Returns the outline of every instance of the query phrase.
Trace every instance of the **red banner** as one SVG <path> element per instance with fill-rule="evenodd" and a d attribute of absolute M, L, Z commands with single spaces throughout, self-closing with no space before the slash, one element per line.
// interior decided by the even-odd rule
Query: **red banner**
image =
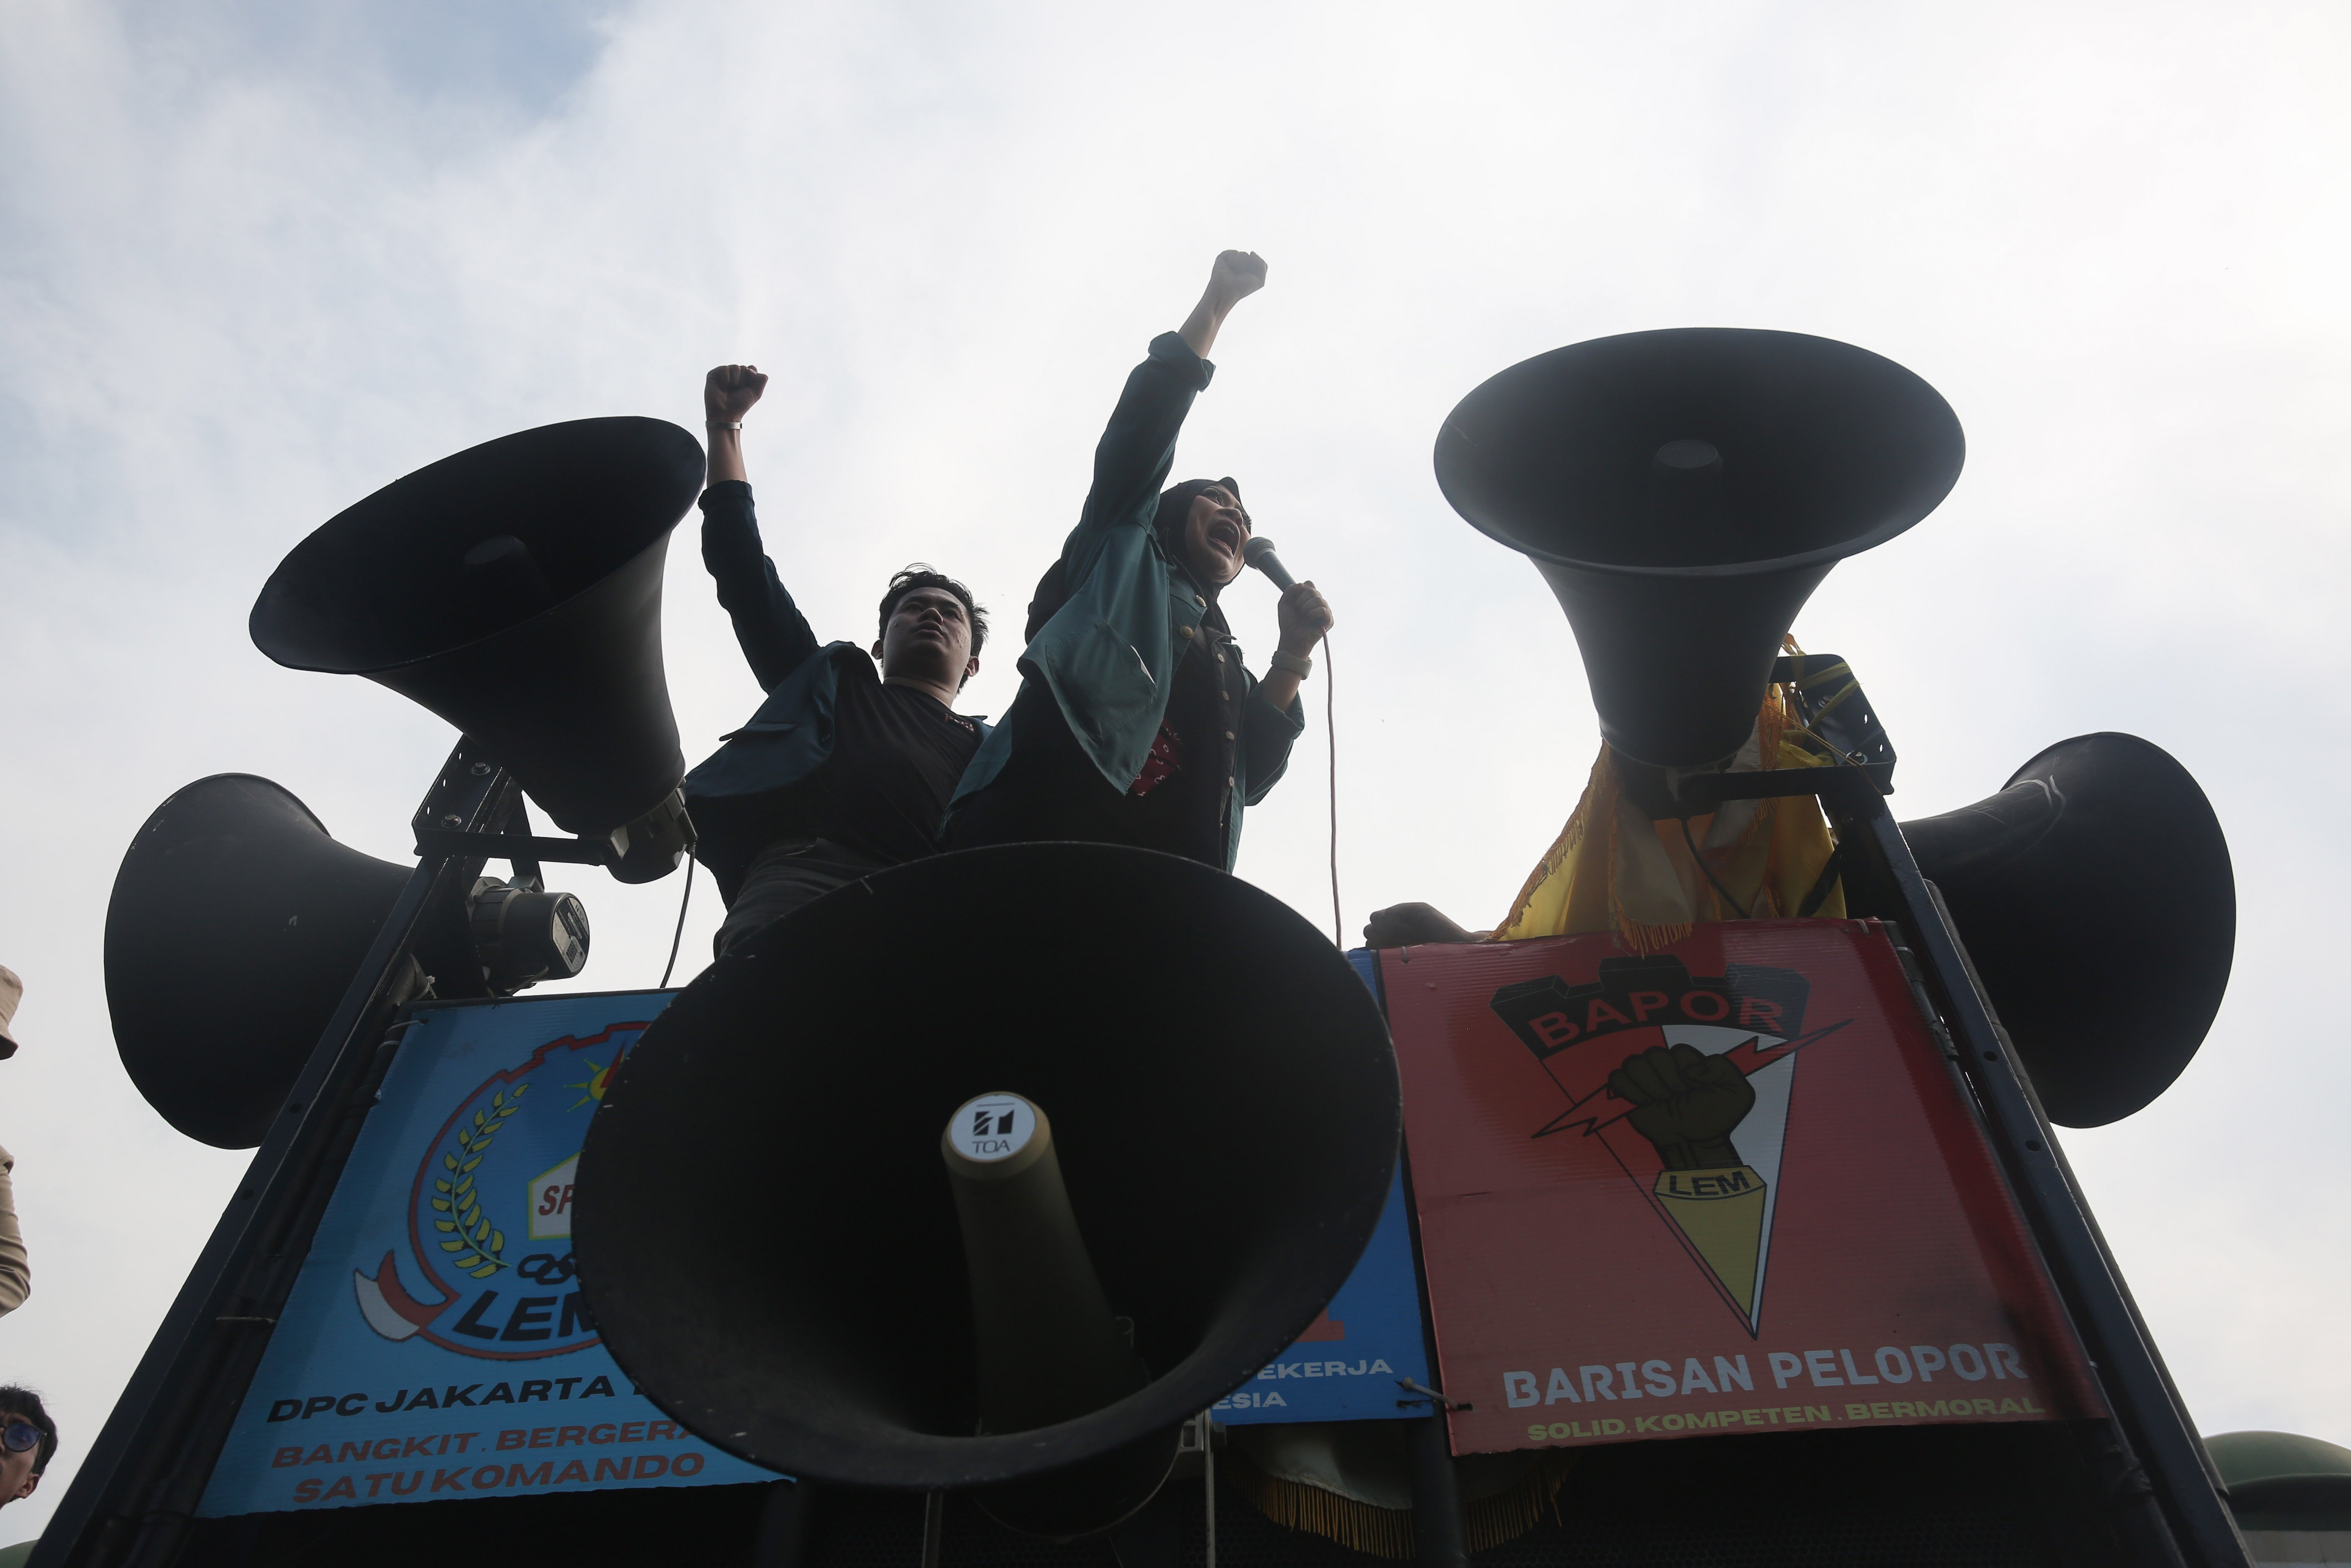
<path fill-rule="evenodd" d="M 2046 1420 L 2103 1414 L 2074 1337 L 1954 1071 L 1918 1013 L 1896 953 L 1874 921 L 1784 920 L 1707 925 L 1659 954 L 1632 956 L 1610 935 L 1384 952 L 1382 977 L 1405 1083 L 1407 1146 L 1444 1389 L 1474 1408 L 1452 1416 L 1453 1449 L 1464 1453 L 1749 1431 L 1932 1422 Z"/>

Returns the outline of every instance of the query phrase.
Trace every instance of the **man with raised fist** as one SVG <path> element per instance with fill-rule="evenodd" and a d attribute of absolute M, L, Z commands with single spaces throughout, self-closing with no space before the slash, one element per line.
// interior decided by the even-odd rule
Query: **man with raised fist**
<path fill-rule="evenodd" d="M 815 897 L 872 872 L 935 852 L 948 796 L 988 731 L 985 723 L 953 711 L 958 691 L 977 670 L 987 629 L 985 612 L 964 584 L 918 563 L 894 575 L 880 601 L 878 637 L 868 650 L 846 640 L 820 645 L 762 549 L 740 442 L 742 420 L 759 399 L 768 378 L 751 365 L 723 365 L 709 371 L 704 393 L 710 437 L 709 484 L 702 497 L 704 557 L 745 655 L 768 697 L 748 722 L 686 778 L 684 793 L 698 833 L 696 855 L 711 871 L 729 910 L 714 943 L 718 954 Z"/>

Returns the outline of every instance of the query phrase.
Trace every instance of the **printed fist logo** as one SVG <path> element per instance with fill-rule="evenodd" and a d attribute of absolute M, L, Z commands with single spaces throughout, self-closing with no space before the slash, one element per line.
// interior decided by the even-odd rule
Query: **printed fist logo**
<path fill-rule="evenodd" d="M 1708 1056 L 1687 1043 L 1653 1046 L 1626 1057 L 1606 1081 L 1610 1094 L 1635 1106 L 1626 1120 L 1653 1145 L 1668 1172 L 1738 1166 L 1741 1163 L 1728 1136 L 1755 1106 L 1756 1091 L 1738 1068 L 1719 1056 Z"/>
<path fill-rule="evenodd" d="M 1734 965 L 1721 977 L 1692 977 L 1679 957 L 1662 956 L 1602 960 L 1597 981 L 1571 987 L 1557 976 L 1502 988 L 1489 1005 L 1541 1062 L 1569 1100 L 1569 1108 L 1533 1133 L 1537 1137 L 1573 1133 L 1600 1139 L 1752 1334 L 1759 1329 L 1777 1180 L 1796 1051 L 1844 1025 L 1801 1033 L 1809 985 L 1792 972 Z"/>
<path fill-rule="evenodd" d="M 1635 1051 L 1607 1077 L 1608 1093 L 1635 1106 L 1625 1119 L 1654 1148 L 1664 1167 L 1656 1177 L 1651 1195 L 1752 1325 L 1760 1281 L 1768 1185 L 1742 1158 L 1729 1136 L 1755 1107 L 1759 1094 L 1749 1078 L 1727 1056 L 1706 1054 L 1687 1042 Z"/>

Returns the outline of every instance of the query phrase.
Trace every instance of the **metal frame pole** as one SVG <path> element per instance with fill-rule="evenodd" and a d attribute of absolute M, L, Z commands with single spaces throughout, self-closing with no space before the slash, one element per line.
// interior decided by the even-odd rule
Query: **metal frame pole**
<path fill-rule="evenodd" d="M 2185 1563 L 2196 1568 L 2250 1568 L 2251 1558 L 2199 1441 L 2020 1063 L 1935 889 L 1922 875 L 1882 795 L 1851 772 L 1839 768 L 1819 791 L 1838 829 L 1849 909 L 1897 920 L 1910 943 L 1949 1035 L 1949 1049 L 1978 1101 L 1983 1123 L 2074 1326 L 2085 1341 L 2095 1375 L 2114 1414 L 2120 1452 L 2111 1457 L 2111 1490 L 2133 1554 L 2150 1564 Z"/>
<path fill-rule="evenodd" d="M 924 1493 L 923 1530 L 920 1554 L 920 1568 L 939 1568 L 943 1552 L 944 1518 L 946 1494 L 939 1490 Z"/>
<path fill-rule="evenodd" d="M 426 988 L 413 956 L 425 922 L 449 900 L 463 900 L 483 862 L 443 849 L 423 857 L 395 903 L 249 1167 L 32 1555 L 27 1568 L 162 1568 L 174 1559 L 365 1113 L 399 1044 L 382 1034 L 394 1010 Z M 475 833 L 497 832 L 521 800 L 512 779 L 468 739 L 453 751 L 418 811 L 417 822 Z"/>
<path fill-rule="evenodd" d="M 1204 1411 L 1197 1417 L 1199 1444 L 1203 1460 L 1205 1514 L 1205 1568 L 1217 1568 L 1217 1504 L 1213 1448 L 1215 1425 L 1211 1412 Z"/>
<path fill-rule="evenodd" d="M 1445 1409 L 1437 1406 L 1426 1416 L 1405 1421 L 1413 1502 L 1412 1517 L 1416 1541 L 1416 1561 L 1423 1568 L 1466 1568 L 1470 1562 L 1464 1511 L 1447 1437 L 1447 1420 Z"/>

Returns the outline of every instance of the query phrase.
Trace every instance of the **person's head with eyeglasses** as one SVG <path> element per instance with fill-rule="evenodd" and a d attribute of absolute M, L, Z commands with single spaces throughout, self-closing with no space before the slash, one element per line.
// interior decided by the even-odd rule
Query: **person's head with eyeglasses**
<path fill-rule="evenodd" d="M 32 1495 L 57 1447 L 57 1427 L 37 1393 L 18 1385 L 0 1385 L 0 1507 Z"/>

